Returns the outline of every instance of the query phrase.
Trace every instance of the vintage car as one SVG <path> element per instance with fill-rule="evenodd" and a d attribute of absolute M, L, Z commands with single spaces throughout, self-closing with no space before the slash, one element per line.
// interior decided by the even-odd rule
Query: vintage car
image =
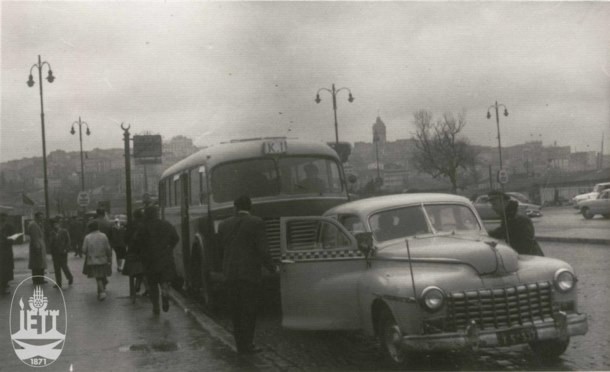
<path fill-rule="evenodd" d="M 523 194 L 515 192 L 505 192 L 513 200 L 517 201 L 518 205 L 518 213 L 530 217 L 542 217 L 541 206 L 531 203 Z M 492 208 L 487 195 L 479 195 L 474 202 L 474 205 L 480 217 L 484 220 L 496 220 L 500 218 Z"/>
<path fill-rule="evenodd" d="M 581 203 L 588 200 L 592 200 L 596 199 L 601 192 L 606 189 L 610 189 L 610 182 L 606 182 L 602 183 L 599 183 L 594 186 L 591 192 L 580 194 L 575 196 L 570 200 L 574 208 L 581 210 Z"/>
<path fill-rule="evenodd" d="M 579 203 L 580 210 L 582 214 L 585 219 L 592 219 L 596 214 L 600 214 L 606 219 L 610 218 L 610 189 L 605 189 L 598 195 L 596 199 L 586 200 Z"/>
<path fill-rule="evenodd" d="M 400 194 L 364 199 L 346 203 L 328 210 L 323 217 L 283 217 L 280 224 L 282 263 L 280 278 L 282 302 L 282 323 L 285 328 L 299 330 L 360 330 L 379 339 L 382 350 L 389 363 L 401 365 L 408 361 L 410 352 L 425 352 L 474 349 L 488 347 L 527 344 L 540 355 L 556 358 L 566 350 L 571 336 L 584 335 L 588 329 L 587 317 L 577 309 L 577 278 L 569 263 L 547 257 L 519 255 L 511 248 L 489 237 L 475 209 L 469 200 L 459 196 L 443 194 Z"/>

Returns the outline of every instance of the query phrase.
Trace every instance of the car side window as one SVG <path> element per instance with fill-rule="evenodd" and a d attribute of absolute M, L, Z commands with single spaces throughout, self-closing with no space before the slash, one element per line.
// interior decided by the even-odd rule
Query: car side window
<path fill-rule="evenodd" d="M 321 222 L 319 240 L 318 244 L 318 248 L 325 249 L 332 249 L 350 247 L 350 240 L 336 225 L 325 222 Z"/>
<path fill-rule="evenodd" d="M 357 233 L 366 232 L 364 224 L 358 216 L 354 215 L 341 215 L 338 219 L 341 224 L 353 235 Z"/>

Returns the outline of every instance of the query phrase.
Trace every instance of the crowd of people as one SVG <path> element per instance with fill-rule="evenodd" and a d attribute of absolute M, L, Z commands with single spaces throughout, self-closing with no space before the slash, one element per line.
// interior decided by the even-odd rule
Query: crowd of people
<path fill-rule="evenodd" d="M 74 251 L 74 256 L 83 258 L 82 273 L 96 282 L 98 301 L 104 301 L 107 297 L 106 290 L 108 279 L 112 274 L 113 258 L 114 254 L 117 271 L 134 278 L 136 284 L 135 289 L 138 293 L 144 283 L 145 293 L 151 300 L 154 314 L 160 314 L 160 307 L 165 311 L 169 311 L 169 300 L 168 293 L 169 285 L 175 274 L 175 270 L 172 251 L 179 238 L 174 226 L 159 218 L 158 206 L 150 205 L 135 212 L 133 222 L 129 225 L 122 223 L 117 219 L 111 222 L 103 209 L 97 209 L 95 218 L 88 221 L 76 218 L 64 218 L 58 217 L 46 222 L 42 212 L 35 213 L 34 218 L 26 227 L 25 233 L 29 236 L 28 268 L 32 274 L 33 285 L 46 285 L 45 272 L 47 268 L 47 255 L 51 255 L 55 278 L 54 288 L 63 288 L 65 278 L 69 287 L 74 281 L 74 275 L 68 264 L 68 254 Z M 14 262 L 12 237 L 15 233 L 15 228 L 9 222 L 6 214 L 0 214 L 0 294 L 5 295 L 10 293 L 9 282 L 13 280 Z"/>

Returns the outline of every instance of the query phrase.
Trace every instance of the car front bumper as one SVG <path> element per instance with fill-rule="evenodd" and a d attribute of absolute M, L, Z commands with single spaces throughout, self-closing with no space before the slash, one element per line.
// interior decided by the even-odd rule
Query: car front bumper
<path fill-rule="evenodd" d="M 569 336 L 584 335 L 588 330 L 588 323 L 586 314 L 567 314 L 559 311 L 554 317 L 553 321 L 540 322 L 508 328 L 488 330 L 480 330 L 474 320 L 465 331 L 427 335 L 411 335 L 403 336 L 401 344 L 406 351 L 436 351 L 470 349 L 477 349 L 481 347 L 490 347 L 507 346 L 526 343 L 530 341 L 541 341 L 555 339 L 563 339 Z M 525 341 L 513 340 L 510 345 L 506 344 L 506 338 L 502 343 L 500 335 L 507 332 L 518 332 L 526 328 L 530 330 L 535 330 L 535 338 Z"/>

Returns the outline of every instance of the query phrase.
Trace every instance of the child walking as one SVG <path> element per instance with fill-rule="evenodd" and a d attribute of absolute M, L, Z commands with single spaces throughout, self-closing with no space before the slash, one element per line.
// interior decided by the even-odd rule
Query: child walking
<path fill-rule="evenodd" d="M 106 297 L 106 291 L 107 277 L 112 274 L 112 251 L 107 236 L 99 230 L 99 226 L 97 221 L 92 221 L 88 226 L 89 233 L 85 236 L 83 243 L 83 250 L 85 257 L 85 264 L 82 272 L 90 278 L 95 278 L 97 283 L 98 300 L 103 301 Z"/>

